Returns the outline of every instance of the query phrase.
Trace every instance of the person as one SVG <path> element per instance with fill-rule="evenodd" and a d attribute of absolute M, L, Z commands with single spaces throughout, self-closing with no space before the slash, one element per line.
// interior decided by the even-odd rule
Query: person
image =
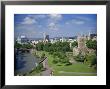
<path fill-rule="evenodd" d="M 50 70 L 50 76 L 54 75 L 53 74 L 53 72 L 51 68 Z"/>

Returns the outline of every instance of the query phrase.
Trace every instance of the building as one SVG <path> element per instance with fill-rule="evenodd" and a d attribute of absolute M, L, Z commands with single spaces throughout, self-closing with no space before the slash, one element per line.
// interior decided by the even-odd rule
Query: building
<path fill-rule="evenodd" d="M 49 41 L 48 42 L 50 41 L 49 36 L 50 35 L 46 35 L 45 37 L 45 41 Z"/>
<path fill-rule="evenodd" d="M 90 34 L 90 38 L 92 39 L 98 35 L 95 34 Z"/>
<path fill-rule="evenodd" d="M 35 47 L 38 42 L 39 41 L 33 40 L 31 41 L 31 45 L 33 45 Z"/>
<path fill-rule="evenodd" d="M 21 44 L 21 38 L 19 36 L 16 41 L 17 43 Z"/>
<path fill-rule="evenodd" d="M 82 36 L 80 35 L 77 37 L 78 47 L 74 47 L 73 50 L 73 55 L 76 56 L 80 53 L 83 55 L 88 54 L 86 53 L 91 53 L 95 52 L 95 50 L 87 48 L 86 44 L 86 40 L 90 40 L 91 38 L 93 41 L 93 37 L 95 41 L 95 38 L 94 37 L 96 36 L 90 37 L 90 35 L 88 36 L 83 36 L 85 35 Z M 88 38 L 89 38 L 90 39 L 88 39 Z"/>
<path fill-rule="evenodd" d="M 83 36 L 80 35 L 77 37 L 78 47 L 74 47 L 73 50 L 73 55 L 76 56 L 80 53 L 83 55 L 85 55 L 87 53 L 86 40 L 87 40 L 86 36 L 83 35 Z"/>
<path fill-rule="evenodd" d="M 16 43 L 23 44 L 27 44 L 29 42 L 28 38 L 24 36 L 19 36 L 21 37 L 18 37 L 16 41 L 18 42 Z"/>
<path fill-rule="evenodd" d="M 27 37 L 23 36 L 21 36 L 21 43 L 23 44 L 27 44 L 29 41 Z"/>

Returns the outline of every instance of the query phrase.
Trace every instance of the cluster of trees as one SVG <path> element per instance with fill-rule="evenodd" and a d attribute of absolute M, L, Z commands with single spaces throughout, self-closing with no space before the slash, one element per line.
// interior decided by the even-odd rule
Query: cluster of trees
<path fill-rule="evenodd" d="M 14 46 L 16 48 L 25 48 L 30 49 L 34 47 L 32 45 L 28 43 L 29 44 L 20 44 L 16 42 Z"/>
<path fill-rule="evenodd" d="M 97 55 L 96 57 L 97 53 L 96 54 L 97 50 L 97 41 L 95 40 L 90 40 L 92 39 L 86 41 L 86 45 L 89 49 L 93 49 L 94 51 L 94 53 L 87 53 L 86 55 L 82 55 L 81 51 L 77 56 L 74 57 L 74 58 L 76 61 L 85 63 L 89 65 L 90 66 L 98 65 L 97 64 Z"/>
<path fill-rule="evenodd" d="M 65 53 L 59 52 L 52 52 L 54 53 L 49 53 L 53 56 L 54 60 L 52 61 L 54 64 L 61 63 L 68 65 L 70 64 L 69 60 Z"/>
<path fill-rule="evenodd" d="M 89 53 L 85 55 L 82 55 L 80 52 L 78 55 L 74 57 L 76 61 L 85 63 L 89 65 L 90 66 L 96 65 L 97 63 L 97 57 L 95 53 Z"/>
<path fill-rule="evenodd" d="M 89 40 L 86 42 L 86 46 L 91 49 L 94 49 L 96 51 L 94 53 L 90 53 L 85 55 L 85 63 L 87 63 L 91 66 L 95 66 L 94 65 L 96 66 L 97 64 L 97 41 L 95 40 Z M 96 68 L 97 67 L 95 67 L 95 68 Z"/>
<path fill-rule="evenodd" d="M 86 42 L 86 46 L 91 49 L 97 50 L 97 41 L 95 40 L 87 40 Z"/>
<path fill-rule="evenodd" d="M 96 65 L 97 65 L 97 57 L 95 53 L 93 54 L 89 54 L 85 55 L 85 61 L 83 61 L 91 66 Z"/>
<path fill-rule="evenodd" d="M 54 64 L 61 63 L 65 63 L 67 65 L 71 64 L 70 63 L 68 57 L 66 56 L 66 52 L 72 51 L 70 48 L 70 46 L 68 42 L 58 42 L 51 44 L 53 43 L 45 43 L 45 44 L 42 42 L 41 42 L 36 45 L 36 49 L 39 51 L 44 51 L 49 52 L 49 54 L 53 56 L 54 60 L 52 61 Z"/>
<path fill-rule="evenodd" d="M 72 44 L 73 49 L 74 47 L 78 47 L 78 42 L 76 41 L 75 40 Z"/>
<path fill-rule="evenodd" d="M 44 44 L 43 42 L 39 42 L 36 46 L 36 49 L 39 51 L 54 52 L 58 52 L 57 51 L 61 52 L 65 52 L 72 51 L 70 48 L 70 46 L 68 42 L 58 42 L 51 44 L 53 43 L 46 43 Z"/>
<path fill-rule="evenodd" d="M 45 54 L 46 53 L 42 53 L 41 55 L 41 59 L 44 59 L 46 57 Z"/>
<path fill-rule="evenodd" d="M 51 44 L 53 43 L 46 43 L 40 42 L 36 45 L 36 49 L 39 51 L 45 51 L 50 53 L 54 58 L 53 62 L 54 64 L 61 63 L 65 63 L 70 64 L 68 57 L 66 56 L 66 52 L 71 52 L 72 50 L 70 48 L 70 43 L 68 42 L 58 42 Z M 76 57 L 75 55 L 74 59 L 79 62 L 87 63 L 91 66 L 98 64 L 97 63 L 96 51 L 95 53 L 91 53 L 84 55 L 81 54 L 83 53 L 79 53 Z M 97 49 L 97 41 L 95 40 L 87 40 L 86 42 L 86 46 L 90 49 L 98 50 Z M 78 42 L 76 41 L 75 40 L 72 44 L 72 47 L 77 47 L 78 46 Z M 45 56 L 44 54 L 43 56 Z"/>

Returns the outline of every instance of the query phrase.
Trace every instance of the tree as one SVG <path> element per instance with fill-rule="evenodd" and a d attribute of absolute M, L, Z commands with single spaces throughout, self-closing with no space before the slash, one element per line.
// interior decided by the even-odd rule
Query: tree
<path fill-rule="evenodd" d="M 78 42 L 76 41 L 75 41 L 72 43 L 72 47 L 77 47 L 78 46 Z"/>
<path fill-rule="evenodd" d="M 58 57 L 54 57 L 56 58 L 52 61 L 55 65 L 56 64 L 59 62 L 59 58 Z"/>
<path fill-rule="evenodd" d="M 65 58 L 60 59 L 60 62 L 63 63 L 69 63 L 69 59 L 67 57 Z"/>
<path fill-rule="evenodd" d="M 88 48 L 92 49 L 97 50 L 97 41 L 95 40 L 91 41 L 93 40 L 87 40 L 86 45 Z"/>
<path fill-rule="evenodd" d="M 52 64 L 57 64 L 58 62 L 59 61 L 54 59 L 52 62 L 54 63 Z"/>
<path fill-rule="evenodd" d="M 97 58 L 95 54 L 93 55 L 92 56 L 91 65 L 93 65 L 97 64 Z"/>
<path fill-rule="evenodd" d="M 22 48 L 25 48 L 30 49 L 34 47 L 30 44 L 22 44 Z"/>
<path fill-rule="evenodd" d="M 38 51 L 42 51 L 44 46 L 44 43 L 42 42 L 38 42 L 40 43 L 36 44 L 36 48 Z"/>
<path fill-rule="evenodd" d="M 38 64 L 38 65 L 35 70 L 36 70 L 37 73 L 41 72 L 43 69 L 43 64 L 42 63 Z"/>
<path fill-rule="evenodd" d="M 44 58 L 45 58 L 45 54 L 43 53 L 42 52 L 41 59 Z"/>
<path fill-rule="evenodd" d="M 43 46 L 43 50 L 49 52 L 51 51 L 51 43 L 47 43 Z"/>
<path fill-rule="evenodd" d="M 86 55 L 85 58 L 85 63 L 89 64 L 91 66 L 97 64 L 97 58 L 95 52 L 94 54 L 90 54 L 90 53 Z"/>
<path fill-rule="evenodd" d="M 14 46 L 16 47 L 14 48 L 22 48 L 22 44 L 20 44 L 16 42 Z"/>

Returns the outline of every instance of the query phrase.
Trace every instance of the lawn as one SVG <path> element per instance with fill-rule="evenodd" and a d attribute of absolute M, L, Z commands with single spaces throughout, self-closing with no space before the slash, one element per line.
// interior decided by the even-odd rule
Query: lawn
<path fill-rule="evenodd" d="M 38 73 L 35 71 L 33 71 L 33 72 L 26 75 L 27 76 L 40 76 L 40 73 Z"/>
<path fill-rule="evenodd" d="M 50 69 L 51 67 L 53 71 L 53 75 L 56 76 L 96 76 L 97 74 L 96 75 L 96 70 L 94 68 L 90 67 L 89 68 L 87 64 L 80 63 L 76 63 L 71 65 L 66 66 L 63 64 L 53 64 L 52 61 L 54 59 L 48 52 L 40 51 L 36 53 L 39 55 L 43 54 L 41 53 L 45 53 L 45 54 L 48 58 L 48 64 L 50 67 Z"/>

